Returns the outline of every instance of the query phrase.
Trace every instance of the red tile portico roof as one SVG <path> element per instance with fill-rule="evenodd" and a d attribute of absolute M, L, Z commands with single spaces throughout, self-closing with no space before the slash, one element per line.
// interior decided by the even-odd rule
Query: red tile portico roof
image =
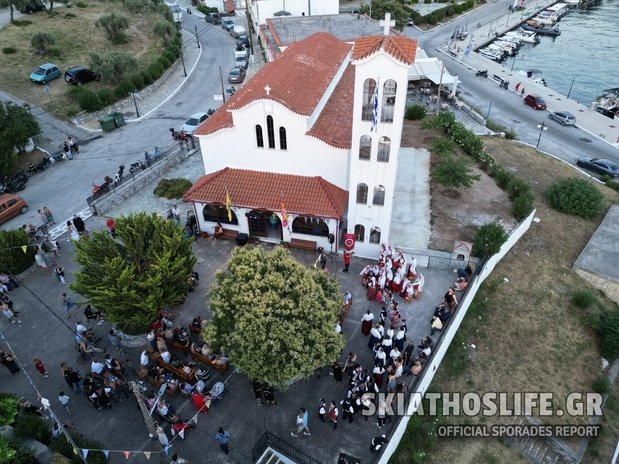
<path fill-rule="evenodd" d="M 318 176 L 313 177 L 229 168 L 225 168 L 200 177 L 183 197 L 185 201 L 225 205 L 226 190 L 229 193 L 231 204 L 236 207 L 274 211 L 279 212 L 281 208 L 282 197 L 288 213 L 320 217 L 341 219 L 344 215 L 348 200 L 348 192 L 342 189 Z"/>
<path fill-rule="evenodd" d="M 311 115 L 346 57 L 350 51 L 350 45 L 341 41 L 330 34 L 321 32 L 312 35 L 306 39 L 292 44 L 274 61 L 266 64 L 231 98 L 213 115 L 196 129 L 195 135 L 209 135 L 221 129 L 234 126 L 229 110 L 242 108 L 257 100 L 263 99 L 272 100 L 280 103 L 295 113 L 306 116 Z M 268 92 L 264 89 L 268 86 Z"/>
<path fill-rule="evenodd" d="M 359 60 L 367 57 L 377 52 L 382 49 L 385 52 L 400 62 L 410 65 L 414 62 L 417 47 L 417 43 L 414 39 L 398 36 L 390 35 L 388 36 L 367 36 L 356 39 L 353 47 L 352 60 Z"/>

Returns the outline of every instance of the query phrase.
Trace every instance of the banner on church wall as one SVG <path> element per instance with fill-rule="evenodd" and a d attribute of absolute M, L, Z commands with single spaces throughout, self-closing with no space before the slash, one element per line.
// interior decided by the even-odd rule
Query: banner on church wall
<path fill-rule="evenodd" d="M 344 248 L 349 251 L 353 250 L 355 245 L 356 237 L 357 236 L 353 233 L 348 233 L 344 234 Z"/>

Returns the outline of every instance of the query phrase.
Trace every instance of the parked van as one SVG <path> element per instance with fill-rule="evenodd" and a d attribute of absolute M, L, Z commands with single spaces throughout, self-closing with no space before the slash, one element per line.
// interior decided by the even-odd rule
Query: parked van
<path fill-rule="evenodd" d="M 26 202 L 20 197 L 14 194 L 8 193 L 0 195 L 0 223 L 3 223 L 16 216 L 20 214 L 26 213 L 28 210 L 28 206 Z"/>
<path fill-rule="evenodd" d="M 229 18 L 222 18 L 221 21 L 221 27 L 225 30 L 231 32 L 232 28 L 236 27 L 235 26 L 235 24 L 233 20 Z"/>
<path fill-rule="evenodd" d="M 177 4 L 173 4 L 167 3 L 168 8 L 169 7 L 173 17 L 174 22 L 178 25 L 180 25 L 181 24 L 183 20 L 183 16 L 181 7 Z"/>
<path fill-rule="evenodd" d="M 230 32 L 233 37 L 241 36 L 242 35 L 246 35 L 246 31 L 244 27 L 242 26 L 235 25 L 231 30 L 230 28 Z"/>
<path fill-rule="evenodd" d="M 249 58 L 249 51 L 246 49 L 242 49 L 244 50 L 235 50 L 234 54 L 235 60 L 238 58 L 245 58 L 247 61 Z"/>

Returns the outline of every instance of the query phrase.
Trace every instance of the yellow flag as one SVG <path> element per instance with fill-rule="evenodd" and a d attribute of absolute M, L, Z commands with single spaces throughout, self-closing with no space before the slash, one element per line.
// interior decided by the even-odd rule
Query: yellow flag
<path fill-rule="evenodd" d="M 226 188 L 226 198 L 225 203 L 229 222 L 232 222 L 232 217 L 231 202 L 229 194 Z"/>
<path fill-rule="evenodd" d="M 24 253 L 27 253 L 27 247 L 28 246 L 25 245 L 21 246 L 21 248 L 22 249 Z"/>

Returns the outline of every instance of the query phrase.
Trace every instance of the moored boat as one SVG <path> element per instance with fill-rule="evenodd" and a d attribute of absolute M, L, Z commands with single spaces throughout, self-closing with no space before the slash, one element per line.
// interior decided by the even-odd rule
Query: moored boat
<path fill-rule="evenodd" d="M 558 36 L 561 34 L 560 30 L 556 27 L 548 27 L 544 25 L 534 26 L 526 23 L 520 26 L 523 30 L 528 31 L 534 32 L 539 35 L 554 36 Z"/>

